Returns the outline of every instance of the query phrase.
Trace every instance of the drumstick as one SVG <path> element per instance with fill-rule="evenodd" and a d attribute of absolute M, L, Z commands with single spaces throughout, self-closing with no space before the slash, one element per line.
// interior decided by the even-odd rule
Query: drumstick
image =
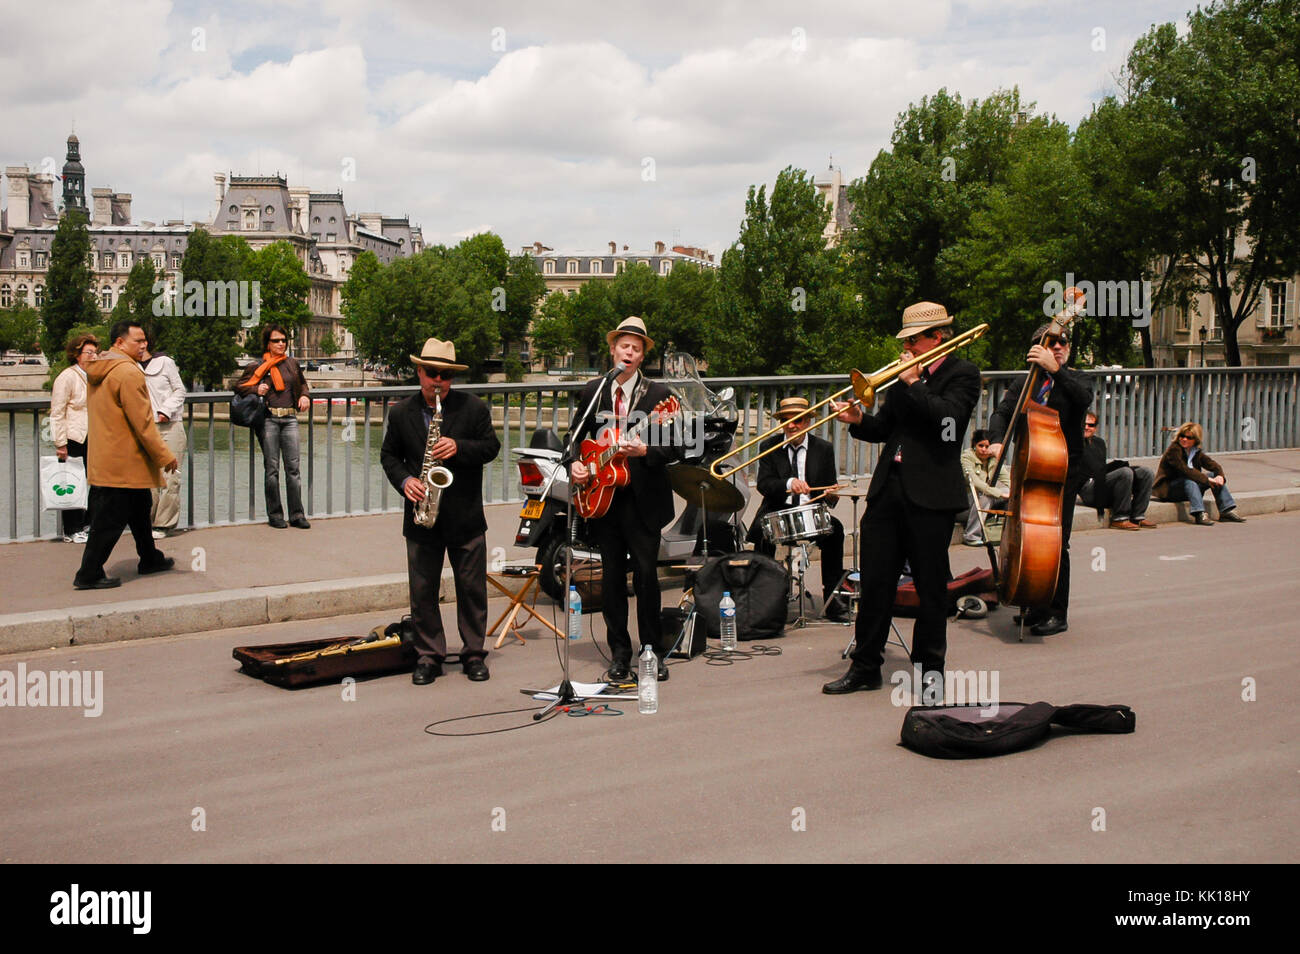
<path fill-rule="evenodd" d="M 829 495 L 832 491 L 840 489 L 847 485 L 837 483 L 821 487 L 811 487 L 809 491 L 824 491 L 815 497 L 810 498 L 809 503 L 814 503 Z"/>

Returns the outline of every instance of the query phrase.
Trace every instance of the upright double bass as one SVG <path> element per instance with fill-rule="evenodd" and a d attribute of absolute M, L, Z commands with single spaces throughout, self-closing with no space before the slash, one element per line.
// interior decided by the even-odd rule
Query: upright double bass
<path fill-rule="evenodd" d="M 1049 605 L 1056 590 L 1062 554 L 1062 505 L 1070 455 L 1058 412 L 1033 399 L 1043 387 L 1045 371 L 1036 364 L 1032 364 L 1008 425 L 992 479 L 995 484 L 1009 447 L 1014 446 L 1006 519 L 998 555 L 998 592 L 1000 601 L 1027 609 Z M 1070 323 L 1084 310 L 1085 300 L 1081 293 L 1053 318 L 1037 344 L 1045 347 L 1051 338 L 1065 336 Z"/>

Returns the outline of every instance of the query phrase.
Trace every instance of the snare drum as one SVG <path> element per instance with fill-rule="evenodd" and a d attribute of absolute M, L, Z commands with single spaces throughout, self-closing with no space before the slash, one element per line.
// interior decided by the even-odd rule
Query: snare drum
<path fill-rule="evenodd" d="M 811 503 L 806 505 L 768 513 L 763 517 L 762 526 L 763 534 L 771 545 L 788 545 L 801 540 L 809 540 L 830 532 L 832 528 L 829 508 L 823 503 Z"/>

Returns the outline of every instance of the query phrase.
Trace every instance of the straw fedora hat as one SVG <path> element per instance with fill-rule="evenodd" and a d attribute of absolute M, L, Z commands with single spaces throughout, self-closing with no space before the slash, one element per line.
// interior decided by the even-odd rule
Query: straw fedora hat
<path fill-rule="evenodd" d="M 410 358 L 414 365 L 430 368 L 460 371 L 468 370 L 468 365 L 456 363 L 456 357 L 454 343 L 450 341 L 444 341 L 434 338 L 428 338 L 425 343 L 419 355 L 410 354 Z"/>
<path fill-rule="evenodd" d="M 954 319 L 947 312 L 943 305 L 931 302 L 919 302 L 909 306 L 904 310 L 902 330 L 895 336 L 899 339 L 904 339 L 936 327 L 952 325 Z"/>
<path fill-rule="evenodd" d="M 615 329 L 607 333 L 607 344 L 612 346 L 619 336 L 631 334 L 641 337 L 645 343 L 645 351 L 651 351 L 654 346 L 654 341 L 649 337 L 644 323 L 639 316 L 629 316 Z"/>
<path fill-rule="evenodd" d="M 810 406 L 806 398 L 798 396 L 784 398 L 780 401 L 776 409 L 772 412 L 772 416 L 778 420 L 784 422 L 797 415 L 808 410 Z"/>

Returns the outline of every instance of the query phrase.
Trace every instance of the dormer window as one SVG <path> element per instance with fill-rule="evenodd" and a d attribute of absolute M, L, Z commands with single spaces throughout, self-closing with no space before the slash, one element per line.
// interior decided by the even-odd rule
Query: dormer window
<path fill-rule="evenodd" d="M 26 268 L 30 267 L 30 253 L 26 251 L 19 251 L 17 254 L 17 267 L 22 268 Z"/>
<path fill-rule="evenodd" d="M 577 274 L 578 270 L 578 261 L 570 259 L 566 263 L 566 270 L 568 274 Z"/>
<path fill-rule="evenodd" d="M 125 270 L 131 268 L 131 257 L 129 252 L 120 252 L 118 256 L 118 267 Z"/>
<path fill-rule="evenodd" d="M 591 274 L 602 274 L 602 261 L 598 259 L 593 259 L 590 263 L 590 270 Z"/>
<path fill-rule="evenodd" d="M 546 260 L 543 264 L 543 274 L 554 274 L 555 268 L 555 262 L 552 260 Z"/>

